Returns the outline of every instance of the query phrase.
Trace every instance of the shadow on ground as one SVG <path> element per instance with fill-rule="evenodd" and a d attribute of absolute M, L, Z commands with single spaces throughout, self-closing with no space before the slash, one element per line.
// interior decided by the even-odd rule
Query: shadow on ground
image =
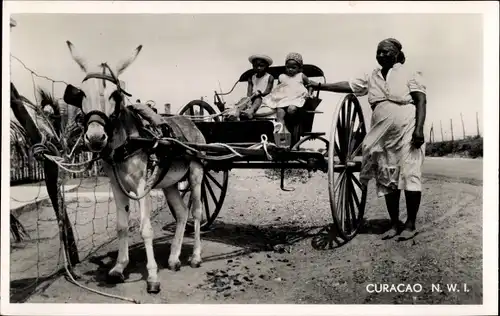
<path fill-rule="evenodd" d="M 23 303 L 27 301 L 34 293 L 40 293 L 46 290 L 55 280 L 57 276 L 59 276 L 62 271 L 57 272 L 52 275 L 46 277 L 34 278 L 29 278 L 14 280 L 10 282 L 10 303 Z"/>
<path fill-rule="evenodd" d="M 311 241 L 312 247 L 317 250 L 329 250 L 338 248 L 343 246 L 348 243 L 349 239 L 346 240 L 342 238 L 337 229 L 335 225 L 330 224 L 325 226 L 317 233 L 313 237 Z M 390 220 L 386 219 L 371 219 L 369 220 L 364 220 L 362 225 L 357 233 L 358 234 L 369 234 L 380 235 L 384 233 L 390 229 Z M 351 239 L 355 237 L 354 235 Z"/>
<path fill-rule="evenodd" d="M 276 246 L 288 245 L 292 245 L 303 240 L 310 238 L 313 247 L 318 250 L 329 249 L 334 249 L 345 245 L 346 241 L 342 239 L 334 225 L 330 224 L 322 226 L 310 226 L 304 227 L 300 225 L 288 224 L 259 226 L 248 224 L 225 223 L 217 220 L 209 231 L 203 233 L 202 239 L 223 243 L 239 247 L 246 248 L 253 252 L 268 251 L 276 251 Z M 370 219 L 364 221 L 357 234 L 369 234 L 380 235 L 386 232 L 390 227 L 390 221 L 387 219 Z M 175 228 L 175 221 L 163 227 L 164 231 L 174 232 Z"/>
<path fill-rule="evenodd" d="M 241 248 L 234 251 L 202 257 L 204 262 L 225 260 L 251 253 L 272 251 L 279 252 L 285 252 L 294 244 L 310 238 L 312 246 L 318 250 L 335 249 L 348 243 L 337 235 L 334 225 L 304 227 L 298 224 L 283 224 L 279 225 L 273 224 L 257 226 L 251 224 L 225 223 L 221 221 L 216 221 L 209 231 L 202 232 L 202 241 L 209 241 Z M 129 246 L 129 254 L 130 262 L 124 273 L 126 283 L 138 282 L 147 278 L 146 264 L 146 253 L 142 241 Z M 115 250 L 98 256 L 89 257 L 89 261 L 99 267 L 84 273 L 89 276 L 101 287 L 111 288 L 117 285 L 108 278 L 108 273 L 115 263 L 119 251 Z M 163 230 L 170 234 L 155 239 L 154 244 L 155 256 L 159 270 L 167 269 L 172 237 L 175 230 L 175 221 L 164 226 Z M 388 220 L 373 219 L 365 221 L 358 234 L 381 234 L 389 228 L 390 224 Z M 189 266 L 189 258 L 193 250 L 193 245 L 184 240 L 183 247 L 180 258 L 182 266 Z M 192 237 L 192 232 L 187 232 L 185 237 Z M 131 274 L 139 274 L 141 277 L 131 277 Z"/>
<path fill-rule="evenodd" d="M 210 241 L 230 245 L 241 249 L 225 253 L 212 255 L 203 257 L 203 262 L 224 260 L 251 253 L 266 251 L 272 251 L 283 252 L 287 251 L 287 247 L 308 238 L 315 236 L 314 231 L 318 231 L 322 226 L 303 227 L 292 225 L 278 225 L 258 226 L 246 224 L 239 224 L 216 222 L 210 230 L 202 233 L 202 241 Z M 129 246 L 129 264 L 124 272 L 126 283 L 140 281 L 147 279 L 146 262 L 146 253 L 142 241 Z M 91 278 L 101 287 L 111 288 L 116 286 L 107 276 L 108 272 L 113 266 L 117 257 L 118 251 L 114 250 L 98 256 L 91 256 L 88 261 L 99 267 L 83 273 Z M 154 246 L 155 256 L 159 270 L 166 269 L 168 265 L 168 254 L 170 253 L 172 234 L 154 239 Z M 192 245 L 184 241 L 180 259 L 182 266 L 189 266 L 189 257 L 194 249 Z M 168 232 L 173 234 L 175 227 L 175 222 L 166 225 L 163 229 Z M 140 278 L 131 278 L 131 274 L 141 274 Z M 191 237 L 192 233 L 187 233 L 185 237 Z"/>

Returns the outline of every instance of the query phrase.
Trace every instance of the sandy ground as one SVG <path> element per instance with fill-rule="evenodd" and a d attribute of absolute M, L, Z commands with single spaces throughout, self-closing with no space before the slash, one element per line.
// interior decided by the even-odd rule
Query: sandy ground
<path fill-rule="evenodd" d="M 192 238 L 187 234 L 181 258 L 183 265 L 180 271 L 174 272 L 166 269 L 174 221 L 167 207 L 154 218 L 155 238 L 155 255 L 159 268 L 162 290 L 158 295 L 147 295 L 145 284 L 145 253 L 139 232 L 132 232 L 128 278 L 124 284 L 107 284 L 105 275 L 116 257 L 116 241 L 104 246 L 78 267 L 83 276 L 81 284 L 109 293 L 130 297 L 145 303 L 243 303 L 378 304 L 482 304 L 482 186 L 433 178 L 425 181 L 421 210 L 418 221 L 420 232 L 414 241 L 400 242 L 394 240 L 384 241 L 379 238 L 388 223 L 383 199 L 376 198 L 372 185 L 369 191 L 365 217 L 366 223 L 360 234 L 347 244 L 322 251 L 312 248 L 313 237 L 331 220 L 327 191 L 326 175 L 317 172 L 307 183 L 288 183 L 297 189 L 293 192 L 279 191 L 279 182 L 267 179 L 261 170 L 231 172 L 229 181 L 229 189 L 223 209 L 212 230 L 202 235 L 204 264 L 198 269 L 191 268 L 187 261 L 192 249 Z M 91 208 L 90 212 L 69 212 L 81 239 L 80 250 L 93 249 L 114 235 L 114 204 L 106 199 L 95 205 L 89 201 L 78 201 L 78 209 Z M 94 294 L 69 283 L 64 277 L 60 277 L 27 300 L 32 303 L 124 303 L 122 301 Z M 16 272 L 26 278 L 23 267 L 31 249 L 36 249 L 47 256 L 51 250 L 56 258 L 45 269 L 53 268 L 57 261 L 57 241 L 49 238 L 56 232 L 41 229 L 49 240 L 38 245 L 13 250 L 11 258 L 11 279 Z M 371 293 L 366 289 L 368 284 L 411 284 L 418 292 Z M 432 284 L 441 284 L 443 291 L 432 291 Z M 403 220 L 405 216 L 404 196 L 401 201 Z M 161 201 L 155 201 L 155 208 L 161 208 Z M 132 217 L 139 215 L 133 210 Z M 459 285 L 454 291 L 453 284 Z"/>

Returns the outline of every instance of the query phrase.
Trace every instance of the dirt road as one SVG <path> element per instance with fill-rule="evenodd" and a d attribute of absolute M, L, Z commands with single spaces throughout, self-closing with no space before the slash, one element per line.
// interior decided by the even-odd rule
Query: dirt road
<path fill-rule="evenodd" d="M 145 290 L 145 253 L 138 231 L 133 234 L 127 283 L 112 285 L 105 283 L 105 274 L 116 257 L 117 243 L 111 243 L 79 267 L 83 275 L 82 284 L 110 293 L 134 298 L 144 303 L 239 303 L 382 304 L 481 304 L 482 297 L 482 187 L 464 183 L 457 183 L 434 179 L 425 181 L 422 205 L 418 221 L 420 233 L 413 242 L 382 241 L 379 234 L 386 228 L 387 218 L 383 199 L 377 199 L 372 186 L 369 191 L 365 227 L 357 237 L 346 245 L 326 250 L 315 250 L 311 245 L 312 238 L 331 218 L 326 187 L 326 176 L 318 173 L 306 183 L 289 183 L 297 189 L 293 192 L 279 192 L 279 182 L 267 179 L 262 171 L 234 171 L 230 176 L 229 190 L 221 215 L 211 231 L 202 235 L 204 264 L 196 270 L 188 266 L 187 260 L 192 250 L 192 239 L 187 235 L 182 254 L 183 267 L 178 273 L 166 269 L 172 234 L 172 218 L 167 209 L 155 218 L 155 254 L 162 283 L 162 291 L 157 295 L 148 295 Z M 31 297 L 28 302 L 74 303 L 78 302 L 97 303 L 124 303 L 118 300 L 94 294 L 71 284 L 63 278 L 59 278 L 42 293 Z M 378 293 L 368 291 L 382 283 L 412 285 L 415 292 L 398 292 Z M 466 282 L 468 291 L 452 291 L 456 282 L 461 290 Z M 432 284 L 441 284 L 443 292 L 432 291 Z M 402 197 L 401 207 L 404 220 L 405 201 Z M 446 290 L 447 283 L 451 285 L 451 291 Z M 102 203 L 101 207 L 112 207 Z"/>
<path fill-rule="evenodd" d="M 483 159 L 452 158 L 436 157 L 426 157 L 423 166 L 423 174 L 432 177 L 436 176 L 442 178 L 444 177 L 452 181 L 468 182 L 475 184 L 481 184 L 483 179 Z"/>

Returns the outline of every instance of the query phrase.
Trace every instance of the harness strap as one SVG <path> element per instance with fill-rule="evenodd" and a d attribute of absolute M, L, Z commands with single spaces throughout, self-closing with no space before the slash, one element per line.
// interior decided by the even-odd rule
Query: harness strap
<path fill-rule="evenodd" d="M 122 88 L 121 87 L 120 82 L 112 70 L 107 63 L 102 63 L 103 67 L 107 68 L 109 71 L 111 75 L 110 75 L 103 73 L 95 73 L 97 72 L 88 73 L 86 77 L 84 78 L 82 82 L 84 82 L 89 79 L 92 78 L 101 79 L 109 81 L 113 83 L 117 86 L 117 90 L 129 97 L 133 96 L 127 92 Z"/>

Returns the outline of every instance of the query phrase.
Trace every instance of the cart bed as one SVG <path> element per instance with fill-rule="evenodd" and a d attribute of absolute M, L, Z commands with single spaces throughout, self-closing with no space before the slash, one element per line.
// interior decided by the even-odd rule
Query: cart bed
<path fill-rule="evenodd" d="M 273 142 L 274 136 L 273 132 L 274 130 L 274 126 L 272 122 L 267 120 L 251 120 L 253 121 L 217 122 L 195 122 L 196 125 L 204 135 L 207 143 L 221 143 L 230 144 L 251 145 L 261 142 L 261 135 L 265 134 L 270 142 Z"/>

